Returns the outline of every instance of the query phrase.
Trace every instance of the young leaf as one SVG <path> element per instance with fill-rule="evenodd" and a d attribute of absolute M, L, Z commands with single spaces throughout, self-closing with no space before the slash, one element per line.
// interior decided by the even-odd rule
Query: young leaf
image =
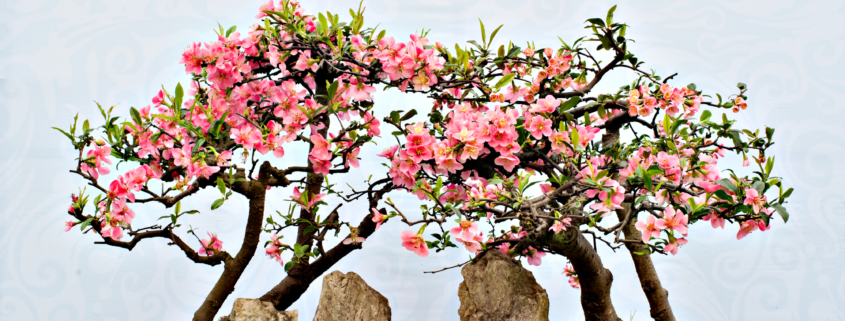
<path fill-rule="evenodd" d="M 218 177 L 217 180 L 217 186 L 221 193 L 221 194 L 225 194 L 226 188 L 225 183 L 221 177 Z"/>
<path fill-rule="evenodd" d="M 788 222 L 789 214 L 785 208 L 779 204 L 774 204 L 773 206 L 778 213 L 783 219 L 786 224 L 787 220 Z"/>
<path fill-rule="evenodd" d="M 214 210 L 218 208 L 223 204 L 225 200 L 221 198 L 214 201 L 211 206 L 211 209 Z"/>
<path fill-rule="evenodd" d="M 606 19 L 607 25 L 612 25 L 613 15 L 617 7 L 616 5 L 612 6 L 608 11 Z"/>

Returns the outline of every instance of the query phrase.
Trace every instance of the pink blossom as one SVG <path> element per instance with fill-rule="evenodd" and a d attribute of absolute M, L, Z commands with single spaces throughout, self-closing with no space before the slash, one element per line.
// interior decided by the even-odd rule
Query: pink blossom
<path fill-rule="evenodd" d="M 759 213 L 761 209 L 765 207 L 767 203 L 767 199 L 765 195 L 760 195 L 756 189 L 750 188 L 745 189 L 746 197 L 743 204 L 752 206 L 754 213 Z"/>
<path fill-rule="evenodd" d="M 75 225 L 74 222 L 70 221 L 66 221 L 65 226 L 65 227 L 64 231 L 66 232 L 70 230 Z"/>
<path fill-rule="evenodd" d="M 670 241 L 664 248 L 664 252 L 668 252 L 672 254 L 672 255 L 676 255 L 677 252 L 680 246 L 687 244 L 688 241 L 684 238 L 676 238 L 673 242 L 671 238 Z"/>
<path fill-rule="evenodd" d="M 241 129 L 235 128 L 231 129 L 231 134 L 236 144 L 242 144 L 244 149 L 248 150 L 253 149 L 256 144 L 260 144 L 262 139 L 260 131 L 255 130 L 251 127 L 246 127 Z"/>
<path fill-rule="evenodd" d="M 467 240 L 472 239 L 474 235 L 478 232 L 478 222 L 473 222 L 466 220 L 462 220 L 459 226 L 454 228 L 450 229 L 450 233 L 457 238 L 459 237 Z"/>
<path fill-rule="evenodd" d="M 360 101 L 371 100 L 371 94 L 376 92 L 375 87 L 367 85 L 362 82 L 360 84 L 357 76 L 350 81 L 349 88 L 347 92 L 348 97 L 356 101 Z"/>
<path fill-rule="evenodd" d="M 749 220 L 742 223 L 740 229 L 737 234 L 737 240 L 740 240 L 752 232 L 758 229 L 759 227 L 756 221 L 754 220 Z"/>
<path fill-rule="evenodd" d="M 654 216 L 648 214 L 647 218 L 647 222 L 639 221 L 635 224 L 636 229 L 642 232 L 642 237 L 644 242 L 648 242 L 652 237 L 656 238 L 660 238 L 660 229 L 656 225 L 656 221 Z"/>
<path fill-rule="evenodd" d="M 723 218 L 718 217 L 718 216 L 715 212 L 711 212 L 713 213 L 707 215 L 701 218 L 705 221 L 710 221 L 713 228 L 720 228 L 724 229 L 725 223 L 725 219 Z"/>
<path fill-rule="evenodd" d="M 672 206 L 667 206 L 664 210 L 664 218 L 656 220 L 655 226 L 660 229 L 667 229 L 673 231 L 677 231 L 683 235 L 687 235 L 688 216 L 679 211 L 676 211 Z"/>
<path fill-rule="evenodd" d="M 362 243 L 367 240 L 363 237 L 362 237 L 355 235 L 349 235 L 351 236 L 347 238 L 342 241 L 342 243 L 346 245 L 353 244 L 358 244 Z"/>
<path fill-rule="evenodd" d="M 207 232 L 210 238 L 201 240 L 202 248 L 198 251 L 199 255 L 203 255 L 210 256 L 219 252 L 222 248 L 222 241 L 218 239 L 216 233 Z"/>
<path fill-rule="evenodd" d="M 578 276 L 574 269 L 571 265 L 567 265 L 562 273 L 569 277 L 569 283 L 571 287 L 576 289 L 580 288 L 580 281 Z"/>
<path fill-rule="evenodd" d="M 553 112 L 558 108 L 560 104 L 560 100 L 557 99 L 550 95 L 547 96 L 538 100 L 536 105 L 532 105 L 531 112 L 536 113 L 549 113 Z"/>
<path fill-rule="evenodd" d="M 381 213 L 381 212 L 374 208 L 371 208 L 373 215 L 372 221 L 377 224 L 375 230 L 378 230 L 384 221 L 386 216 Z"/>
<path fill-rule="evenodd" d="M 393 158 L 396 152 L 399 148 L 401 146 L 397 145 L 394 145 L 382 151 L 381 153 L 377 154 L 377 156 L 386 158 L 391 159 Z"/>
<path fill-rule="evenodd" d="M 271 241 L 269 245 L 265 249 L 265 253 L 272 258 L 273 258 L 283 266 L 284 266 L 284 262 L 280 255 L 280 253 L 284 248 L 281 243 L 280 238 L 276 233 L 273 233 L 271 237 Z"/>
<path fill-rule="evenodd" d="M 474 254 L 481 250 L 482 246 L 481 242 L 483 241 L 482 233 L 480 231 L 479 234 L 474 236 L 470 239 L 464 239 L 459 237 L 455 237 L 458 241 L 463 243 L 466 249 L 470 252 Z"/>
<path fill-rule="evenodd" d="M 526 257 L 526 258 L 529 265 L 537 266 L 541 265 L 541 258 L 545 256 L 547 254 L 543 252 L 535 249 L 533 247 L 529 247 L 528 253 L 530 254 Z"/>
<path fill-rule="evenodd" d="M 571 226 L 571 218 L 564 218 L 561 220 L 555 221 L 555 222 L 549 229 L 550 231 L 554 231 L 555 233 L 559 233 L 566 230 L 568 226 Z"/>
<path fill-rule="evenodd" d="M 421 257 L 427 257 L 429 253 L 427 245 L 421 236 L 416 234 L 412 231 L 408 230 L 404 230 L 400 236 L 402 240 L 402 246 L 416 254 Z"/>
<path fill-rule="evenodd" d="M 514 167 L 520 163 L 520 160 L 516 156 L 512 154 L 502 155 L 496 158 L 494 162 L 496 165 L 504 167 L 508 172 L 513 171 Z"/>

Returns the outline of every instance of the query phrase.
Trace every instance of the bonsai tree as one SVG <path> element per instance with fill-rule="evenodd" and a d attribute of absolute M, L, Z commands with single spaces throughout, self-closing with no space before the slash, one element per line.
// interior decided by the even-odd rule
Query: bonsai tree
<path fill-rule="evenodd" d="M 591 320 L 617 319 L 609 295 L 612 277 L 596 253 L 597 240 L 613 248 L 628 247 L 655 319 L 673 320 L 671 309 L 649 256 L 654 253 L 675 253 L 687 240 L 687 225 L 703 220 L 722 228 L 726 222 L 741 224 L 739 239 L 756 230 L 767 230 L 775 210 L 786 220 L 789 216 L 782 205 L 791 192 L 771 173 L 774 158 L 765 156 L 774 131 L 737 130 L 726 116 L 711 120 L 714 111 L 746 109 L 745 84 L 732 96 L 706 96 L 692 84 L 679 87 L 653 73 L 643 71 L 642 62 L 628 50 L 627 25 L 612 22 L 614 6 L 605 19 L 588 19 L 592 35 L 555 48 L 516 47 L 513 43 L 490 49 L 498 28 L 488 35 L 481 23 L 482 39 L 452 50 L 418 32 L 404 43 L 374 28 L 364 28 L 363 8 L 351 10 L 349 23 L 332 13 L 306 14 L 296 1 L 285 0 L 263 4 L 248 32 L 219 28 L 217 41 L 191 44 L 179 60 L 191 78 L 189 86 L 160 91 L 147 106 L 122 111 L 98 106 L 104 119 L 101 126 L 91 127 L 88 120 L 61 131 L 79 152 L 74 170 L 88 185 L 73 197 L 66 228 L 97 232 L 99 243 L 131 250 L 144 239 L 165 238 L 195 263 L 224 266 L 221 276 L 193 318 L 212 321 L 259 247 L 284 267 L 287 276 L 260 298 L 283 310 L 297 300 L 315 279 L 352 251 L 363 247 L 368 237 L 389 219 L 416 228 L 402 232 L 402 245 L 422 256 L 461 244 L 477 257 L 493 249 L 538 266 L 546 252 L 562 255 L 570 260 L 570 284 L 581 287 L 585 315 Z M 182 209 L 181 201 L 207 188 L 221 194 L 209 207 L 212 211 L 237 194 L 250 201 L 242 247 L 229 253 L 215 233 L 179 223 L 183 215 L 200 215 L 209 209 Z M 397 142 L 378 155 L 387 159 L 386 174 L 344 189 L 329 183 L 331 178 L 358 167 L 361 147 L 375 142 L 380 135 Z M 428 95 L 435 103 L 423 109 L 377 115 L 371 95 L 378 87 Z M 720 171 L 718 162 L 727 151 L 752 158 L 759 168 L 751 177 Z M 134 210 L 143 203 L 157 203 L 173 209 L 152 226 L 133 226 Z M 631 84 L 605 95 L 591 91 L 611 70 L 624 70 L 633 75 Z M 392 191 L 410 192 L 427 202 L 418 214 L 402 210 L 385 196 Z M 338 212 L 339 206 L 359 199 L 368 201 L 364 220 L 349 223 Z M 265 215 L 266 198 L 277 196 L 293 202 L 285 213 Z M 288 144 L 305 144 L 308 155 L 285 155 Z M 100 178 L 125 162 L 131 168 L 106 181 Z M 285 241 L 280 234 L 287 228 L 296 229 L 295 240 Z M 290 187 L 294 195 L 275 195 L 273 187 Z M 595 51 L 607 51 L 613 60 L 601 63 Z M 335 244 L 327 237 L 330 232 L 347 235 Z M 331 194 L 342 201 L 331 207 L 324 199 Z M 278 167 L 284 157 L 297 166 Z M 425 227 L 438 230 L 426 241 Z M 382 125 L 392 127 L 390 135 L 382 135 Z M 584 47 L 591 41 L 599 46 L 592 51 Z"/>

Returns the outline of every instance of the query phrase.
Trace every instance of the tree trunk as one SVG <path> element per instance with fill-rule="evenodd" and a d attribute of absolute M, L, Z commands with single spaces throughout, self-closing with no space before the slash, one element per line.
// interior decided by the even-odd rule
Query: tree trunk
<path fill-rule="evenodd" d="M 243 242 L 241 248 L 235 257 L 225 262 L 224 271 L 215 285 L 199 309 L 195 313 L 193 321 L 212 321 L 225 300 L 233 291 L 238 280 L 254 255 L 258 244 L 264 217 L 264 211 L 266 191 L 266 182 L 269 178 L 267 171 L 259 170 L 259 180 L 250 182 L 248 194 L 249 202 L 249 214 Z M 266 161 L 261 167 L 270 166 Z"/>
<path fill-rule="evenodd" d="M 668 291 L 663 288 L 655 269 L 649 253 L 639 255 L 634 252 L 643 252 L 647 249 L 645 245 L 625 242 L 625 246 L 629 251 L 634 263 L 635 268 L 642 288 L 650 305 L 650 313 L 652 318 L 657 321 L 674 321 L 675 319 L 670 305 L 668 301 Z M 618 141 L 620 136 L 619 131 L 621 124 L 627 119 L 623 118 L 616 123 L 606 123 L 606 129 L 605 133 L 602 137 L 602 145 L 605 149 L 613 147 Z M 642 239 L 642 234 L 635 227 L 637 213 L 631 213 L 634 217 L 630 218 L 628 224 L 620 227 L 626 240 L 638 240 Z M 627 214 L 631 209 L 631 203 L 623 204 L 624 209 L 616 211 L 619 221 L 623 222 Z M 611 173 L 614 180 L 619 176 L 615 173 Z"/>
<path fill-rule="evenodd" d="M 647 250 L 646 245 L 631 243 L 625 243 L 626 248 L 628 249 L 633 260 L 636 271 L 642 288 L 650 305 L 650 315 L 656 321 L 675 321 L 674 315 L 668 300 L 668 291 L 662 287 L 660 280 L 655 269 L 649 253 L 639 255 L 634 252 L 643 252 Z M 636 217 L 632 217 L 627 225 L 621 227 L 625 238 L 631 240 L 638 240 L 642 239 L 642 233 L 635 228 Z M 630 204 L 624 204 L 624 212 L 621 210 L 616 211 L 620 221 L 624 220 L 625 215 L 630 209 Z"/>
<path fill-rule="evenodd" d="M 612 273 L 604 267 L 599 256 L 588 240 L 584 236 L 576 226 L 557 236 L 553 233 L 547 233 L 545 242 L 553 253 L 564 255 L 569 259 L 580 280 L 581 286 L 581 302 L 586 320 L 591 321 L 595 320 L 608 321 L 621 321 L 616 313 L 611 300 L 610 291 L 613 279 Z M 560 237 L 566 237 L 562 241 Z"/>
<path fill-rule="evenodd" d="M 259 298 L 260 300 L 270 302 L 280 311 L 288 309 L 290 305 L 297 301 L 308 288 L 313 281 L 324 273 L 348 254 L 357 249 L 361 248 L 363 244 L 345 244 L 341 243 L 327 251 L 325 255 L 320 257 L 312 263 L 308 265 L 302 264 L 296 264 L 289 270 L 287 276 L 278 284 L 265 294 Z M 375 230 L 376 223 L 372 221 L 373 214 L 369 213 L 361 222 L 358 226 L 358 236 L 368 238 Z M 370 200 L 369 208 L 375 208 L 377 204 L 384 192 L 377 192 L 374 198 Z"/>

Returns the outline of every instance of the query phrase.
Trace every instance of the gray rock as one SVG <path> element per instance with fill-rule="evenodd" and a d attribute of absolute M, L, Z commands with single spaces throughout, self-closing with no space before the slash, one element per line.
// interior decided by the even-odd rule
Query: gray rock
<path fill-rule="evenodd" d="M 458 311 L 461 321 L 548 321 L 549 303 L 547 293 L 536 281 L 532 273 L 519 265 L 507 256 L 496 250 L 487 252 L 477 263 L 465 265 L 461 270 L 464 280 L 459 286 L 458 294 L 460 301 L 460 306 Z"/>
<path fill-rule="evenodd" d="M 238 298 L 234 303 L 231 314 L 227 317 L 221 318 L 221 321 L 298 321 L 298 310 L 286 311 L 279 311 L 275 309 L 271 303 L 262 301 L 256 299 Z"/>
<path fill-rule="evenodd" d="M 391 310 L 385 297 L 369 286 L 365 282 L 360 276 L 353 272 L 344 274 L 339 271 L 334 271 L 324 277 L 322 290 L 318 307 L 313 321 L 391 321 Z"/>

